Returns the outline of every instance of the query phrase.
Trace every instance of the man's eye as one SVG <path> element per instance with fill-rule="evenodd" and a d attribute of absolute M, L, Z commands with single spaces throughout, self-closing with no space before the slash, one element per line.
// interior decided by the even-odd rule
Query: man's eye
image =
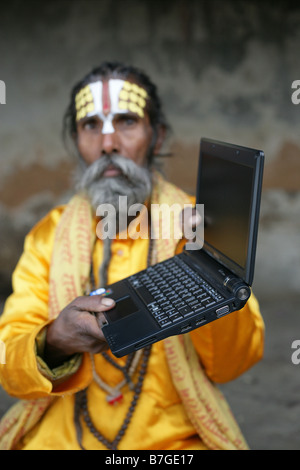
<path fill-rule="evenodd" d="M 82 124 L 84 125 L 82 125 L 85 130 L 90 130 L 97 129 L 100 125 L 99 121 L 98 121 L 95 119 L 89 119 Z"/>
<path fill-rule="evenodd" d="M 117 126 L 122 127 L 120 126 L 126 127 L 130 127 L 135 125 L 137 121 L 137 119 L 135 116 L 123 115 L 125 116 L 120 115 L 116 120 L 116 122 Z"/>
<path fill-rule="evenodd" d="M 136 123 L 136 119 L 132 118 L 133 117 L 129 117 L 125 119 L 124 118 L 125 123 L 130 126 L 131 125 L 135 124 Z"/>

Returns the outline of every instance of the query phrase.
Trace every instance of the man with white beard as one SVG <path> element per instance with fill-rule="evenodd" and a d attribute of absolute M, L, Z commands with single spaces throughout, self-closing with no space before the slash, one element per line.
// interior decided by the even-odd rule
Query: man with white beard
<path fill-rule="evenodd" d="M 169 240 L 130 237 L 129 223 L 127 237 L 121 237 L 119 226 L 115 237 L 102 240 L 96 235 L 98 206 L 109 203 L 118 211 L 120 197 L 127 196 L 127 206 L 121 216 L 125 216 L 129 206 L 139 202 L 147 209 L 150 204 L 177 204 L 182 208 L 194 199 L 165 180 L 153 167 L 153 158 L 159 154 L 168 128 L 155 87 L 148 77 L 136 68 L 117 63 L 104 63 L 83 78 L 72 90 L 70 104 L 65 117 L 65 126 L 78 152 L 82 168 L 77 180 L 77 192 L 66 206 L 53 209 L 27 236 L 24 251 L 13 277 L 14 292 L 7 301 L 0 323 L 0 339 L 6 346 L 6 364 L 0 366 L 0 382 L 7 392 L 22 399 L 15 408 L 9 411 L 0 423 L 0 449 L 52 450 L 81 449 L 95 450 L 116 449 L 122 450 L 161 449 L 168 450 L 243 449 L 248 448 L 238 427 L 213 383 L 233 380 L 262 358 L 264 328 L 257 301 L 253 295 L 242 310 L 182 336 L 163 341 L 123 358 L 115 358 L 109 350 L 101 329 L 101 317 L 114 306 L 114 301 L 107 296 L 88 296 L 91 290 L 117 281 L 143 269 L 148 265 L 174 255 L 178 243 L 172 231 Z M 158 221 L 150 219 L 149 235 Z M 179 224 L 180 213 L 173 216 Z"/>

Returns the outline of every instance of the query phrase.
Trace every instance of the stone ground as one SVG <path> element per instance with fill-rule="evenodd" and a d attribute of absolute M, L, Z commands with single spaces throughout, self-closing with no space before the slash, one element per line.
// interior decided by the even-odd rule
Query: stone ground
<path fill-rule="evenodd" d="M 300 296 L 294 296 L 290 298 L 264 299 L 258 295 L 266 327 L 266 338 L 264 359 L 244 375 L 232 382 L 221 387 L 229 402 L 236 418 L 252 450 L 300 450 L 300 401 L 299 397 L 300 379 L 300 365 L 293 365 L 291 358 L 293 352 L 291 345 L 294 340 L 300 340 L 300 331 L 296 328 L 299 323 L 298 316 L 300 301 Z M 15 401 L 0 388 L 0 416 Z"/>

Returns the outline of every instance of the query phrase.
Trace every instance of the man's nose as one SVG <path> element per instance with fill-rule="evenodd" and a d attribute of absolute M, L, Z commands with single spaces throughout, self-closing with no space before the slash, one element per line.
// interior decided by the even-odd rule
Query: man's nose
<path fill-rule="evenodd" d="M 110 133 L 102 134 L 101 145 L 101 155 L 111 154 L 115 153 L 119 153 L 120 150 L 119 147 L 118 139 L 115 131 L 114 133 Z"/>

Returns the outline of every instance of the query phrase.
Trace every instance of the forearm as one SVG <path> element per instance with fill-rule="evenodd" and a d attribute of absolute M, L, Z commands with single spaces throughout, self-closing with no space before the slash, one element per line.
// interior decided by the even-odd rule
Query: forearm
<path fill-rule="evenodd" d="M 49 368 L 54 369 L 69 361 L 74 357 L 74 352 L 73 354 L 66 351 L 64 349 L 59 343 L 57 343 L 55 331 L 55 322 L 51 322 L 45 329 L 44 333 L 41 339 L 41 345 L 38 356 L 42 358 Z"/>

